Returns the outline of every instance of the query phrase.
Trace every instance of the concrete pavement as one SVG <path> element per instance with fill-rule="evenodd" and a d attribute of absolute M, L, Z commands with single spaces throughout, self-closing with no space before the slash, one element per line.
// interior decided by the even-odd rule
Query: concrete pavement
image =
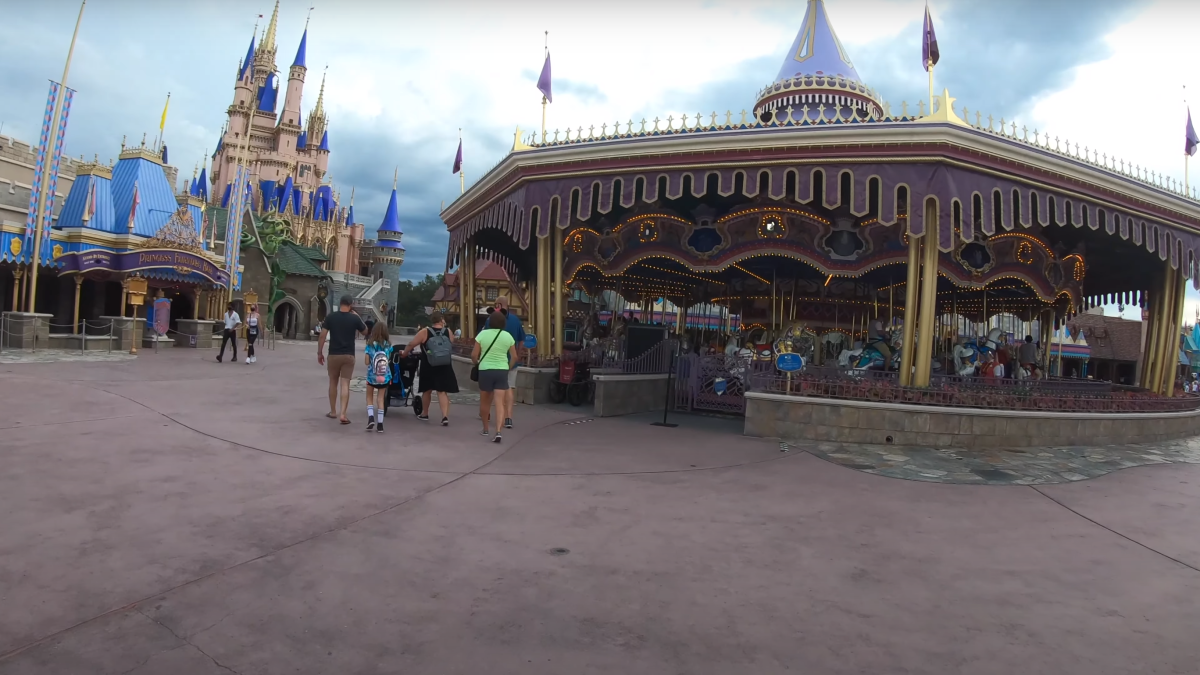
<path fill-rule="evenodd" d="M 0 674 L 531 673 L 1194 673 L 1200 658 L 1200 543 L 1200 465 L 1175 464 L 1133 468 L 1079 483 L 1030 487 L 923 483 L 868 475 L 765 440 L 741 438 L 737 422 L 689 417 L 678 430 L 651 427 L 645 417 L 588 420 L 586 409 L 518 407 L 516 427 L 499 446 L 480 438 L 474 407 L 453 405 L 449 429 L 394 410 L 385 435 L 363 433 L 364 403 L 356 393 L 348 428 L 325 418 L 325 372 L 315 364 L 315 345 L 280 345 L 253 365 L 214 362 L 210 351 L 168 350 L 124 362 L 0 364 L 0 443 L 5 469 L 0 475 Z"/>

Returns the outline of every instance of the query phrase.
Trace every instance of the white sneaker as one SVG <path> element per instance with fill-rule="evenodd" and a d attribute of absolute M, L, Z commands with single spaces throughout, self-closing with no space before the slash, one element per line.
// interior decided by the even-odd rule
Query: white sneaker
<path fill-rule="evenodd" d="M 256 355 L 255 357 L 251 357 L 251 363 L 256 363 L 257 359 Z"/>
<path fill-rule="evenodd" d="M 245 362 L 246 364 L 250 364 L 251 363 L 251 359 L 250 357 L 246 357 Z"/>

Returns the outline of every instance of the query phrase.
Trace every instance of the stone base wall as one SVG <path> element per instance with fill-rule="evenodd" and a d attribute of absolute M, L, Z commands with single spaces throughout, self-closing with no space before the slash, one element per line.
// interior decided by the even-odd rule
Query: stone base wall
<path fill-rule="evenodd" d="M 549 395 L 550 382 L 558 377 L 558 368 L 544 368 L 518 367 L 517 372 L 515 396 L 514 402 L 533 405 L 538 404 L 545 404 L 550 402 Z"/>
<path fill-rule="evenodd" d="M 3 344 L 5 348 L 29 350 L 50 348 L 50 323 L 53 315 L 21 312 L 4 312 L 0 321 L 0 329 L 2 333 Z"/>
<path fill-rule="evenodd" d="M 745 436 L 853 443 L 910 445 L 980 449 L 999 447 L 1038 447 L 1064 445 L 1107 445 L 1162 442 L 1200 435 L 1200 412 L 1132 413 L 1086 413 L 1014 412 L 995 410 L 939 407 L 824 399 L 751 392 L 746 395 Z"/>
<path fill-rule="evenodd" d="M 213 338 L 214 328 L 217 324 L 217 321 L 181 319 L 177 321 L 178 331 L 171 334 L 177 347 L 204 349 L 209 349 L 215 346 Z M 262 330 L 256 344 L 261 344 L 263 340 Z"/>
<path fill-rule="evenodd" d="M 470 371 L 472 367 L 472 362 L 470 358 L 456 355 L 452 355 L 452 364 L 460 391 L 478 391 L 478 384 L 470 379 Z"/>
<path fill-rule="evenodd" d="M 666 400 L 668 381 L 668 374 L 634 374 L 630 375 L 594 374 L 595 388 L 594 414 L 599 417 L 615 416 L 654 411 L 662 411 Z"/>
<path fill-rule="evenodd" d="M 135 336 L 139 339 L 144 334 L 145 319 L 141 318 L 102 316 L 100 321 L 111 323 L 112 334 L 119 340 L 113 348 L 128 352 L 133 347 Z"/>

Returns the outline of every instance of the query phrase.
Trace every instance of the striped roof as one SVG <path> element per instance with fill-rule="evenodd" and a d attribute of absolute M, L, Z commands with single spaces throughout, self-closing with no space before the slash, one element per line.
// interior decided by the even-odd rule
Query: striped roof
<path fill-rule="evenodd" d="M 161 165 L 141 157 L 120 159 L 114 169 L 111 189 L 113 199 L 114 217 L 110 227 L 102 228 L 115 232 L 128 232 L 128 223 L 133 204 L 135 185 L 139 196 L 140 202 L 134 214 L 133 234 L 151 237 L 166 223 L 178 207 L 171 187 Z"/>

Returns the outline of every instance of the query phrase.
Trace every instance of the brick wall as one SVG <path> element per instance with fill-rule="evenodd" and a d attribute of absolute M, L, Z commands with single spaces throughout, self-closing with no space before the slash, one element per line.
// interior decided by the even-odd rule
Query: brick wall
<path fill-rule="evenodd" d="M 28 144 L 7 136 L 0 135 L 0 222 L 6 221 L 24 224 L 27 218 L 33 172 L 36 159 L 36 149 Z M 75 178 L 77 160 L 64 156 L 61 162 L 53 214 L 57 215 Z"/>

